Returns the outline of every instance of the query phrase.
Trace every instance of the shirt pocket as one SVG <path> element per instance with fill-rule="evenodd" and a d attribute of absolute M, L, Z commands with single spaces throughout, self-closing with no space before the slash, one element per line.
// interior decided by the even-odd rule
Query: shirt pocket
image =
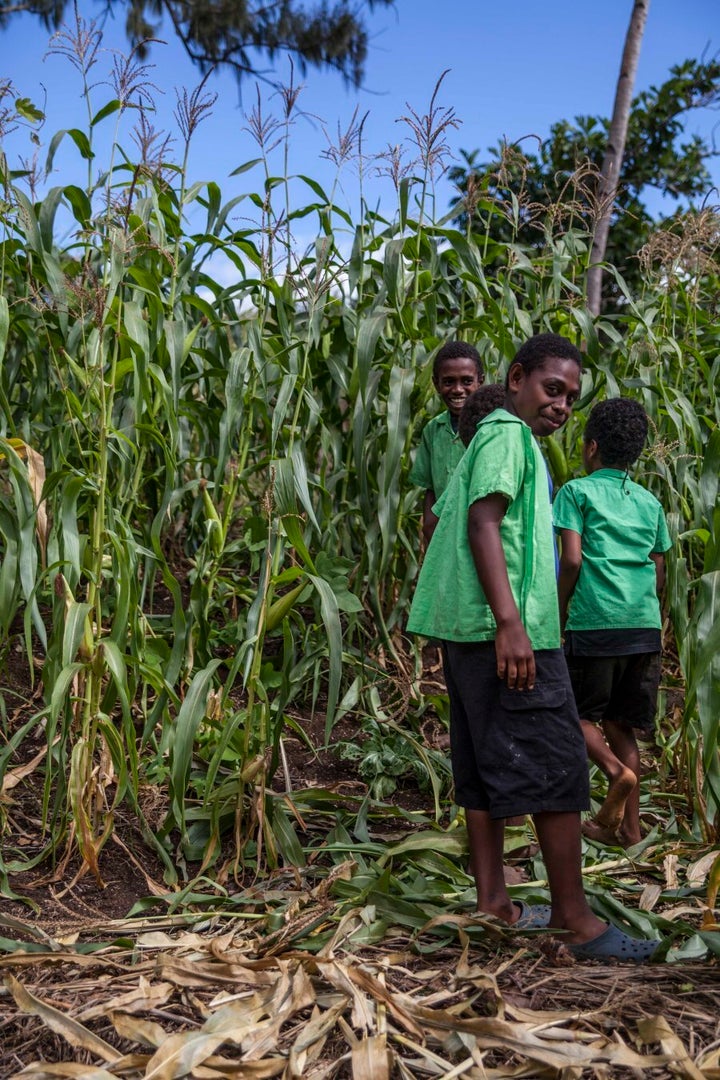
<path fill-rule="evenodd" d="M 535 683 L 533 689 L 517 690 L 511 689 L 504 683 L 500 690 L 499 700 L 502 708 L 511 711 L 523 711 L 535 713 L 543 713 L 555 711 L 563 707 L 567 699 L 567 685 L 562 682 Z"/>

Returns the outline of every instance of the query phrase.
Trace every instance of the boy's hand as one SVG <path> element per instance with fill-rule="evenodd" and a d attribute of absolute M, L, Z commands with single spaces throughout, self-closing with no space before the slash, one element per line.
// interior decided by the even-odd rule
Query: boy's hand
<path fill-rule="evenodd" d="M 495 641 L 498 677 L 506 682 L 509 689 L 522 690 L 533 690 L 535 683 L 535 660 L 531 643 L 521 621 L 518 619 L 510 623 L 498 626 Z"/>
<path fill-rule="evenodd" d="M 500 526 L 507 507 L 507 499 L 497 492 L 473 503 L 468 511 L 468 537 L 480 584 L 494 616 L 497 627 L 495 641 L 498 677 L 507 682 L 508 688 L 518 690 L 533 689 L 535 684 L 535 661 L 531 643 L 523 625 L 509 582 L 504 550 L 500 534 Z"/>

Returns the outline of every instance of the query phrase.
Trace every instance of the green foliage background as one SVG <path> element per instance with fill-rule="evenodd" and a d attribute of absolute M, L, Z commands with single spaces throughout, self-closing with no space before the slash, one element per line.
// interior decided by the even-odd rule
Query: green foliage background
<path fill-rule="evenodd" d="M 543 329 L 564 333 L 587 350 L 582 400 L 574 418 L 546 448 L 556 484 L 577 471 L 584 411 L 597 395 L 631 394 L 643 401 L 655 431 L 641 474 L 667 509 L 673 538 L 668 606 L 686 692 L 683 718 L 663 747 L 680 789 L 685 834 L 708 841 L 717 836 L 720 790 L 718 757 L 720 594 L 717 215 L 711 210 L 689 215 L 643 249 L 641 288 L 632 295 L 615 269 L 607 268 L 622 299 L 616 314 L 592 321 L 583 294 L 593 221 L 554 214 L 545 219 L 542 245 L 518 243 L 518 206 L 478 199 L 470 231 L 434 214 L 433 181 L 454 116 L 433 98 L 427 115 L 409 117 L 418 158 L 411 176 L 396 168 L 397 212 L 384 218 L 362 203 L 353 214 L 306 176 L 307 203 L 295 205 L 269 157 L 269 143 L 288 138 L 292 99 L 285 98 L 285 123 L 264 115 L 260 100 L 249 118 L 259 156 L 246 164 L 248 191 L 226 204 L 217 183 L 191 184 L 186 175 L 187 148 L 211 101 L 201 88 L 178 106 L 185 157 L 169 161 L 140 111 L 139 154 L 129 152 L 124 125 L 133 116 L 143 71 L 132 58 L 116 73 L 113 98 L 95 102 L 94 48 L 86 30 L 66 42 L 85 86 L 88 124 L 57 133 L 48 155 L 69 138 L 88 167 L 87 185 L 59 185 L 38 197 L 4 159 L 0 272 L 0 449 L 2 456 L 0 631 L 6 652 L 20 640 L 31 677 L 41 679 L 41 707 L 18 727 L 6 724 L 0 770 L 11 769 L 25 740 L 44 731 L 42 840 L 28 857 L 7 834 L 1 871 L 7 892 L 7 874 L 76 848 L 94 873 L 120 803 L 132 810 L 174 884 L 192 861 L 205 872 L 230 850 L 233 867 L 306 863 L 299 825 L 302 805 L 271 784 L 281 761 L 283 731 L 303 733 L 298 714 L 321 713 L 328 741 L 339 716 L 414 723 L 427 711 L 417 647 L 402 633 L 419 559 L 419 497 L 406 481 L 412 448 L 434 405 L 430 376 L 433 353 L 450 336 L 474 341 L 492 380 L 501 380 L 519 343 Z M 34 122 L 34 107 L 5 88 L 5 120 Z M 99 129 L 114 125 L 112 152 L 98 180 L 94 146 Z M 440 814 L 444 779 L 427 754 L 422 764 Z M 314 221 L 316 240 L 304 253 L 295 250 L 293 228 Z M 361 131 L 354 127 L 336 149 L 339 170 L 353 154 Z M 162 821 L 148 821 L 147 793 L 163 791 Z M 212 276 L 219 257 L 235 266 L 235 280 L 226 286 Z M 240 201 L 254 208 L 255 224 L 235 212 Z M 491 239 L 498 214 L 508 239 Z"/>
<path fill-rule="evenodd" d="M 694 110 L 716 106 L 720 95 L 720 61 L 704 58 L 687 60 L 672 67 L 665 82 L 639 94 L 632 102 L 606 259 L 620 270 L 634 294 L 642 291 L 646 275 L 636 256 L 659 227 L 668 228 L 681 214 L 682 201 L 712 202 L 712 179 L 706 163 L 716 155 L 715 146 L 698 136 L 686 136 L 685 123 Z M 542 250 L 546 223 L 551 216 L 563 218 L 569 225 L 583 221 L 590 230 L 600 209 L 599 179 L 611 122 L 603 116 L 576 116 L 573 121 L 560 120 L 551 127 L 549 139 L 537 144 L 531 138 L 515 144 L 501 144 L 490 162 L 479 162 L 480 151 L 461 151 L 462 164 L 453 165 L 448 174 L 463 197 L 455 220 L 463 229 L 468 225 L 497 242 L 521 242 L 525 248 Z M 624 308 L 624 293 L 610 274 L 604 277 L 603 309 L 615 312 Z M 664 206 L 677 206 L 673 215 L 665 208 L 660 222 L 645 206 L 648 190 L 664 195 Z M 489 219 L 484 208 L 489 199 L 507 210 Z"/>

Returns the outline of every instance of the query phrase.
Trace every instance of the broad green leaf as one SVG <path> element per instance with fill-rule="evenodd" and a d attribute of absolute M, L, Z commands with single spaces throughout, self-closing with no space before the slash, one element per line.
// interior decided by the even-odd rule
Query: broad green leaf
<path fill-rule="evenodd" d="M 194 741 L 196 733 L 206 714 L 207 699 L 213 676 L 222 660 L 216 658 L 204 669 L 197 672 L 192 681 L 173 726 L 169 757 L 169 789 L 172 817 L 176 826 L 185 834 L 185 799 L 188 783 Z"/>
<path fill-rule="evenodd" d="M 95 126 L 108 116 L 113 114 L 121 108 L 121 102 L 115 99 L 106 103 L 94 116 L 91 121 L 91 126 Z"/>

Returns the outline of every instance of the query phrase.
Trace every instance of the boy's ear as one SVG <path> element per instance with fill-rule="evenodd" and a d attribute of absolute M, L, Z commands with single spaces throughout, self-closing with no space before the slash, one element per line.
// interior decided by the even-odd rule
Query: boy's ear
<path fill-rule="evenodd" d="M 508 372 L 507 381 L 508 389 L 513 389 L 520 385 L 524 377 L 525 373 L 522 364 L 516 362 L 511 364 Z"/>

